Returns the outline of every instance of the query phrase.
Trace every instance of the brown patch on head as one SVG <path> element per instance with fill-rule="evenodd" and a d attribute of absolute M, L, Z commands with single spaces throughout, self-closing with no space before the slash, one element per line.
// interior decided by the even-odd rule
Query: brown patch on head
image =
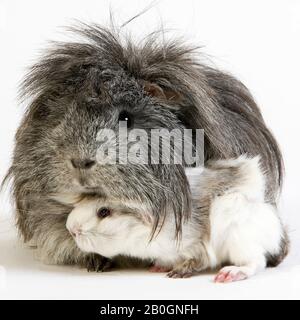
<path fill-rule="evenodd" d="M 177 101 L 181 100 L 182 97 L 181 97 L 180 93 L 177 92 L 173 90 L 165 88 L 164 89 L 158 85 L 157 84 L 146 81 L 142 84 L 144 85 L 143 88 L 146 93 L 151 96 L 160 99 L 164 100 Z"/>

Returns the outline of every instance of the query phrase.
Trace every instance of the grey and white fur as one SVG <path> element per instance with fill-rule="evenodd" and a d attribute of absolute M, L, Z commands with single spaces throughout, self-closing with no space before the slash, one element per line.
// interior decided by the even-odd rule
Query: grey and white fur
<path fill-rule="evenodd" d="M 167 215 L 164 221 L 160 223 L 158 233 L 152 237 L 152 232 L 154 223 L 152 209 L 146 205 L 129 201 L 122 203 L 108 196 L 87 197 L 81 200 L 70 213 L 66 225 L 80 249 L 87 252 L 97 253 L 109 258 L 113 258 L 119 255 L 123 255 L 153 261 L 152 271 L 169 271 L 168 276 L 172 278 L 187 278 L 204 270 L 223 266 L 215 278 L 216 282 L 228 282 L 245 279 L 264 269 L 268 265 L 279 264 L 288 252 L 288 239 L 274 206 L 265 202 L 265 178 L 259 166 L 259 161 L 258 157 L 251 159 L 242 156 L 237 159 L 212 162 L 205 168 L 189 168 L 186 172 L 191 189 L 193 207 L 191 216 L 182 222 L 180 239 L 176 239 L 176 227 L 172 215 Z"/>
<path fill-rule="evenodd" d="M 133 127 L 142 129 L 161 128 L 171 129 L 176 128 L 205 129 L 205 160 L 232 158 L 244 153 L 261 156 L 263 169 L 266 173 L 266 198 L 268 202 L 275 203 L 281 186 L 283 166 L 281 154 L 274 138 L 268 129 L 257 106 L 247 88 L 233 76 L 201 63 L 197 49 L 177 40 L 161 40 L 159 33 L 153 33 L 137 44 L 128 37 L 122 38 L 117 28 L 107 29 L 96 24 L 82 25 L 71 30 L 82 38 L 76 42 L 55 43 L 29 71 L 21 88 L 22 95 L 29 104 L 15 137 L 15 145 L 12 164 L 6 179 L 11 179 L 16 210 L 17 226 L 24 241 L 31 241 L 35 244 L 42 259 L 48 263 L 57 264 L 76 264 L 92 270 L 101 270 L 104 260 L 98 255 L 85 253 L 80 250 L 65 227 L 68 215 L 79 197 L 88 193 L 109 194 L 122 202 L 146 203 L 155 216 L 154 230 L 168 214 L 174 219 L 178 235 L 181 231 L 181 222 L 190 215 L 191 201 L 187 178 L 182 166 L 155 165 L 101 166 L 95 162 L 95 154 L 98 147 L 96 139 L 99 128 L 116 128 L 120 113 L 125 110 L 134 118 Z"/>

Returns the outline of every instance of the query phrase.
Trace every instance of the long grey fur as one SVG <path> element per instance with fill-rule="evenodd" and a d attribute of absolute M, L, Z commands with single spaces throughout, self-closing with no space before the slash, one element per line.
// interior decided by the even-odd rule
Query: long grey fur
<path fill-rule="evenodd" d="M 179 40 L 161 40 L 159 32 L 151 34 L 139 43 L 121 37 L 116 29 L 108 29 L 95 24 L 90 25 L 83 24 L 71 30 L 83 38 L 75 43 L 55 43 L 31 69 L 26 76 L 21 89 L 23 97 L 31 99 L 16 135 L 13 162 L 6 179 L 12 179 L 18 229 L 25 242 L 31 240 L 35 242 L 43 259 L 53 264 L 77 264 L 92 269 L 99 270 L 104 266 L 101 257 L 80 252 L 65 227 L 66 218 L 73 205 L 56 199 L 75 196 L 87 191 L 89 186 L 99 186 L 99 191 L 121 200 L 125 198 L 151 205 L 159 222 L 171 206 L 179 235 L 182 218 L 187 218 L 190 212 L 190 192 L 183 168 L 179 166 L 156 165 L 95 167 L 89 174 L 82 173 L 84 182 L 80 190 L 66 162 L 73 157 L 94 157 L 97 147 L 95 139 L 100 127 L 114 128 L 120 111 L 125 108 L 135 116 L 135 123 L 138 127 L 147 129 L 161 127 L 169 129 L 178 128 L 205 129 L 205 160 L 233 158 L 241 154 L 260 155 L 267 180 L 266 200 L 275 203 L 282 184 L 283 168 L 282 156 L 276 141 L 264 122 L 259 109 L 247 88 L 233 76 L 201 63 L 201 56 L 196 47 L 192 47 Z M 156 84 L 166 92 L 174 92 L 181 98 L 162 101 L 144 91 L 144 82 Z"/>

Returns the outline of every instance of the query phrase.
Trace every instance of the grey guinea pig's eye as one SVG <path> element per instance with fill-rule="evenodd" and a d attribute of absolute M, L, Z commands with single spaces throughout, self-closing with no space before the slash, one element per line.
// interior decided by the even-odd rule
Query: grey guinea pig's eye
<path fill-rule="evenodd" d="M 110 209 L 106 207 L 104 207 L 100 208 L 97 212 L 97 216 L 100 218 L 104 218 L 110 215 L 111 213 L 111 209 Z"/>
<path fill-rule="evenodd" d="M 129 128 L 133 126 L 133 116 L 128 112 L 124 110 L 120 112 L 119 117 L 119 121 L 126 121 L 127 123 L 127 127 Z"/>

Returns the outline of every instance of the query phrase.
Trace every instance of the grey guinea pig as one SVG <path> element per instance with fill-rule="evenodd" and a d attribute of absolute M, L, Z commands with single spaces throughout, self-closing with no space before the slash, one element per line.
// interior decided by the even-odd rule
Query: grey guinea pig
<path fill-rule="evenodd" d="M 259 110 L 247 88 L 233 76 L 201 63 L 197 49 L 177 40 L 167 40 L 158 33 L 152 33 L 141 42 L 136 43 L 128 38 L 123 40 L 116 27 L 111 30 L 95 24 L 89 25 L 82 24 L 72 30 L 81 38 L 76 42 L 55 43 L 31 69 L 25 77 L 21 92 L 28 105 L 16 135 L 13 161 L 6 178 L 12 180 L 13 194 L 16 210 L 17 227 L 25 242 L 31 241 L 36 245 L 42 261 L 53 264 L 75 264 L 93 270 L 101 270 L 104 264 L 100 255 L 81 252 L 65 227 L 68 215 L 80 195 L 98 192 L 108 194 L 120 200 L 146 204 L 156 215 L 156 224 L 169 213 L 173 216 L 179 234 L 182 221 L 191 210 L 190 195 L 186 176 L 182 166 L 155 165 L 157 166 L 133 165 L 100 166 L 95 160 L 97 145 L 96 137 L 99 128 L 115 128 L 119 120 L 130 119 L 130 126 L 134 128 L 174 128 L 205 129 L 205 160 L 236 157 L 244 153 L 261 156 L 263 169 L 266 173 L 266 196 L 269 202 L 275 203 L 282 180 L 282 158 L 275 139 L 267 128 Z"/>
<path fill-rule="evenodd" d="M 265 179 L 259 164 L 259 157 L 249 159 L 242 156 L 236 159 L 212 162 L 205 168 L 189 168 L 186 172 L 192 192 L 193 208 L 190 217 L 182 222 L 180 239 L 176 239 L 176 227 L 171 215 L 167 215 L 166 220 L 160 222 L 156 234 L 152 234 L 155 221 L 153 213 L 149 206 L 131 201 L 121 203 L 116 199 L 109 197 L 90 196 L 81 200 L 70 213 L 66 226 L 81 250 L 88 252 L 98 253 L 111 259 L 119 255 L 130 256 L 153 261 L 152 271 L 168 271 L 168 276 L 172 278 L 187 278 L 204 270 L 223 266 L 215 278 L 215 282 L 230 282 L 245 279 L 264 269 L 267 265 L 274 266 L 280 263 L 287 254 L 289 241 L 275 207 L 265 202 Z"/>

